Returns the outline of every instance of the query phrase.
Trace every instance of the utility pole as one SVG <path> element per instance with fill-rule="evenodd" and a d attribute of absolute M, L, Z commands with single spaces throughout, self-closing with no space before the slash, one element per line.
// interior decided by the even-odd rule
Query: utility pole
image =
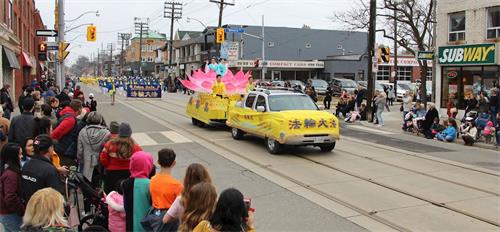
<path fill-rule="evenodd" d="M 177 20 L 182 18 L 182 3 L 174 2 L 165 2 L 164 7 L 164 18 L 169 18 L 170 20 L 170 29 L 169 50 L 169 72 L 172 68 L 172 67 L 173 61 L 172 63 L 173 55 L 173 42 L 174 24 L 174 20 Z"/>
<path fill-rule="evenodd" d="M 131 33 L 118 33 L 118 40 L 121 41 L 121 45 L 120 60 L 120 76 L 123 76 L 124 56 L 124 46 L 127 46 L 128 44 L 128 39 L 129 41 L 131 37 Z"/>
<path fill-rule="evenodd" d="M 394 7 L 395 7 L 393 14 L 394 20 L 394 86 L 393 90 L 396 97 L 396 103 L 397 101 L 397 90 L 398 72 L 398 53 L 397 48 L 398 50 L 397 43 L 397 14 L 396 7 L 397 9 L 397 2 L 395 2 L 396 4 Z"/>
<path fill-rule="evenodd" d="M 64 41 L 65 27 L 64 6 L 64 0 L 59 0 L 57 1 L 58 7 L 58 17 L 59 15 L 58 23 L 59 21 L 58 30 L 58 38 L 57 42 L 66 42 Z M 58 74 L 57 81 L 59 82 L 59 86 L 64 87 L 65 79 L 65 67 L 64 60 L 59 60 L 59 65 L 58 63 L 59 68 L 58 72 L 55 72 Z"/>
<path fill-rule="evenodd" d="M 234 0 L 233 3 L 227 2 L 224 0 L 210 0 L 210 2 L 218 4 L 219 8 L 219 15 L 218 28 L 221 28 L 222 26 L 222 22 L 223 10 L 226 5 L 234 6 Z M 220 49 L 222 45 L 223 44 L 219 44 L 218 46 L 217 44 L 217 55 L 220 56 Z"/>
<path fill-rule="evenodd" d="M 98 47 L 97 52 L 97 60 L 96 65 L 95 69 L 96 67 L 96 72 L 98 76 L 101 76 L 100 69 L 99 70 L 100 60 L 100 52 Z"/>
<path fill-rule="evenodd" d="M 368 55 L 368 72 L 367 95 L 367 115 L 368 121 L 373 121 L 372 114 L 373 109 L 372 106 L 372 101 L 374 93 L 374 81 L 373 64 L 375 40 L 376 26 L 376 0 L 370 0 L 370 18 L 369 22 L 368 45 L 368 49 L 367 47 Z"/>
<path fill-rule="evenodd" d="M 265 61 L 265 34 L 264 19 L 264 15 L 262 15 L 262 26 L 261 30 L 262 36 L 261 34 L 262 40 L 262 66 L 261 79 L 263 80 L 265 79 L 265 75 L 267 72 L 267 61 Z"/>
<path fill-rule="evenodd" d="M 113 55 L 113 43 L 109 43 L 108 46 L 108 47 L 110 50 L 110 57 L 108 63 L 108 76 L 111 77 L 112 75 L 112 71 Z"/>
<path fill-rule="evenodd" d="M 436 50 L 436 25 L 437 21 L 436 12 L 437 4 L 437 0 L 432 0 L 433 2 L 433 17 L 432 15 L 433 21 L 432 23 L 433 27 L 432 44 L 432 51 L 435 52 Z M 432 62 L 432 92 L 431 101 L 435 103 L 436 83 L 437 61 L 435 58 Z M 440 102 L 439 105 L 441 104 Z"/>
<path fill-rule="evenodd" d="M 139 34 L 139 75 L 142 76 L 142 41 L 144 32 L 145 30 L 147 34 L 148 33 L 149 27 L 149 18 L 144 19 L 142 18 L 137 18 L 136 16 L 135 21 L 135 33 L 138 34 Z"/>

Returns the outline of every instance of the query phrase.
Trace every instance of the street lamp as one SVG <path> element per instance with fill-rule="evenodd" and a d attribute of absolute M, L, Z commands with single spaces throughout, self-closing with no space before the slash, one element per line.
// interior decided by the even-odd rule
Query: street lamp
<path fill-rule="evenodd" d="M 74 19 L 70 20 L 66 20 L 65 22 L 72 22 L 77 20 L 87 14 L 94 13 L 95 13 L 95 14 L 98 18 L 100 15 L 98 10 L 94 11 L 88 11 L 83 13 L 79 16 Z"/>
<path fill-rule="evenodd" d="M 189 17 L 187 17 L 187 21 L 189 24 L 190 20 L 198 21 L 196 22 L 198 22 L 205 28 L 207 28 L 207 26 L 201 21 L 197 19 Z"/>

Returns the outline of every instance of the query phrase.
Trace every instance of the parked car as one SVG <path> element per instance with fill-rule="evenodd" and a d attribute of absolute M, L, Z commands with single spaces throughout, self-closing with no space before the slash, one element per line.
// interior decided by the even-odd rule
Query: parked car
<path fill-rule="evenodd" d="M 311 85 L 311 86 L 315 88 L 317 94 L 322 95 L 324 95 L 326 92 L 327 86 L 328 88 L 328 84 L 325 80 L 319 79 L 309 79 L 309 81 L 308 81 Z"/>
<path fill-rule="evenodd" d="M 333 78 L 331 85 L 333 92 L 334 95 L 340 95 L 344 90 L 350 93 L 353 93 L 356 88 L 357 90 L 357 83 L 354 81 L 350 79 L 337 78 Z"/>
<path fill-rule="evenodd" d="M 305 85 L 302 81 L 298 80 L 290 80 L 291 87 L 294 88 L 297 86 L 299 86 L 301 90 L 304 90 L 305 89 Z"/>
<path fill-rule="evenodd" d="M 284 87 L 285 85 L 285 81 L 281 81 L 275 80 L 276 81 L 272 81 L 271 84 L 272 86 L 279 87 Z"/>

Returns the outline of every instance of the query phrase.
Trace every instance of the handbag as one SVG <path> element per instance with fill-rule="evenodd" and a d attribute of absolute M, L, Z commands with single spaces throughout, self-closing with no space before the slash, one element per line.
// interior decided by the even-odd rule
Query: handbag
<path fill-rule="evenodd" d="M 77 207 L 73 204 L 70 204 L 69 207 L 70 207 L 70 211 L 68 217 L 68 223 L 69 227 L 77 227 L 80 223 L 79 217 L 80 217 Z M 68 179 L 67 177 L 65 181 L 66 197 L 68 203 L 70 203 L 71 202 L 69 196 L 68 183 Z"/>
<path fill-rule="evenodd" d="M 150 231 L 157 232 L 163 224 L 163 217 L 165 214 L 167 210 L 162 210 L 156 209 L 153 207 L 151 207 L 145 217 L 140 222 L 143 227 L 145 231 Z"/>

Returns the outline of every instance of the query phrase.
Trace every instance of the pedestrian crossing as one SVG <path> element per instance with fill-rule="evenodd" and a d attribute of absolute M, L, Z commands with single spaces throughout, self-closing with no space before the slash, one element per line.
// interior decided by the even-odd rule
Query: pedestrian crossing
<path fill-rule="evenodd" d="M 132 137 L 136 143 L 137 143 L 142 147 L 149 146 L 166 145 L 179 144 L 188 143 L 192 143 L 192 140 L 174 131 L 158 131 L 154 132 L 144 132 L 132 133 Z"/>

